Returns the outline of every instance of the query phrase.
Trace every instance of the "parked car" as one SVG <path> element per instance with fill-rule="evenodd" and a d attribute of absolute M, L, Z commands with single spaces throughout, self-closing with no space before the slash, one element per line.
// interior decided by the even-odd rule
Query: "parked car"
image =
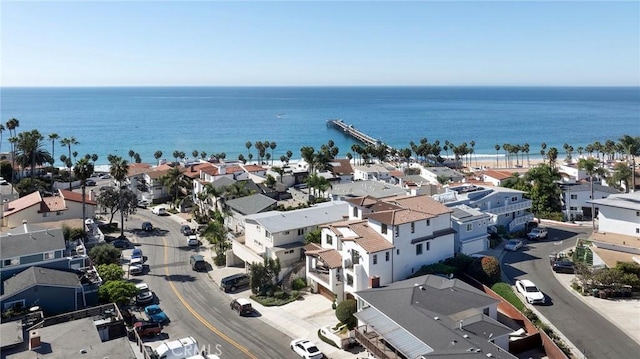
<path fill-rule="evenodd" d="M 142 337 L 152 337 L 161 333 L 163 329 L 161 323 L 147 322 L 135 322 L 134 325 L 134 330 Z"/>
<path fill-rule="evenodd" d="M 153 225 L 149 222 L 143 222 L 142 225 L 142 230 L 148 232 L 153 231 Z"/>
<path fill-rule="evenodd" d="M 149 317 L 150 321 L 156 323 L 161 323 L 161 324 L 169 322 L 169 319 L 159 306 L 154 304 L 154 305 L 147 306 L 144 310 L 145 314 Z"/>
<path fill-rule="evenodd" d="M 248 299 L 244 298 L 239 298 L 231 301 L 230 306 L 231 309 L 237 311 L 240 316 L 249 315 L 253 313 L 253 310 L 251 302 Z"/>
<path fill-rule="evenodd" d="M 118 248 L 123 249 L 129 248 L 133 246 L 131 242 L 129 240 L 125 239 L 117 239 L 111 242 L 111 243 L 114 247 Z"/>
<path fill-rule="evenodd" d="M 142 264 L 140 263 L 141 264 L 135 263 L 137 264 L 130 264 L 128 270 L 130 275 L 139 275 L 143 274 L 144 268 Z"/>
<path fill-rule="evenodd" d="M 111 175 L 109 174 L 104 174 L 99 177 L 101 179 L 110 179 L 111 177 Z"/>
<path fill-rule="evenodd" d="M 547 228 L 537 227 L 531 230 L 527 235 L 528 238 L 534 240 L 541 240 L 546 238 L 548 233 Z"/>
<path fill-rule="evenodd" d="M 523 243 L 521 240 L 515 239 L 510 239 L 505 245 L 504 249 L 510 251 L 516 251 L 523 247 Z"/>
<path fill-rule="evenodd" d="M 97 185 L 96 181 L 91 179 L 87 179 L 85 182 L 85 185 L 88 186 L 95 186 Z"/>
<path fill-rule="evenodd" d="M 153 301 L 154 297 L 153 292 L 151 291 L 146 283 L 142 282 L 135 285 L 138 289 L 139 291 L 137 295 L 136 296 L 136 303 L 139 304 L 147 304 Z"/>
<path fill-rule="evenodd" d="M 573 274 L 575 271 L 574 263 L 570 261 L 554 261 L 552 265 L 552 268 L 554 272 L 558 273 L 562 273 Z"/>
<path fill-rule="evenodd" d="M 131 258 L 134 259 L 138 258 L 142 259 L 143 257 L 143 253 L 141 249 L 139 248 L 134 248 L 132 252 Z"/>
<path fill-rule="evenodd" d="M 200 243 L 196 235 L 189 235 L 187 238 L 187 245 L 190 246 L 198 246 Z"/>
<path fill-rule="evenodd" d="M 167 213 L 166 208 L 161 206 L 160 206 L 153 207 L 152 212 L 152 213 L 159 216 L 166 215 Z"/>
<path fill-rule="evenodd" d="M 207 264 L 202 255 L 196 254 L 192 254 L 190 257 L 190 264 L 192 268 L 192 270 L 197 271 L 206 271 L 207 269 Z"/>
<path fill-rule="evenodd" d="M 292 350 L 302 358 L 307 359 L 320 359 L 324 357 L 324 355 L 317 347 L 314 343 L 306 339 L 296 339 L 291 342 L 290 346 Z"/>
<path fill-rule="evenodd" d="M 180 230 L 183 235 L 188 236 L 192 235 L 193 234 L 193 230 L 189 225 L 185 224 L 183 224 Z"/>
<path fill-rule="evenodd" d="M 241 287 L 248 286 L 250 282 L 250 279 L 248 275 L 243 273 L 239 273 L 222 278 L 220 282 L 220 287 L 225 293 L 232 292 Z"/>
<path fill-rule="evenodd" d="M 518 292 L 526 299 L 529 304 L 545 304 L 545 296 L 537 287 L 532 281 L 525 279 L 521 280 L 517 280 L 515 285 Z"/>
<path fill-rule="evenodd" d="M 149 205 L 150 204 L 149 201 L 145 200 L 139 200 L 137 204 L 137 207 L 146 209 Z"/>

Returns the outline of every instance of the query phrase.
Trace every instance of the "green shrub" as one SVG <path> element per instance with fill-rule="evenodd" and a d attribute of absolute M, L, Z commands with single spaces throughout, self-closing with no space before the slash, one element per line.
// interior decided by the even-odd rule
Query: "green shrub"
<path fill-rule="evenodd" d="M 306 282 L 304 278 L 297 278 L 293 281 L 292 286 L 292 288 L 295 290 L 299 290 L 304 288 L 307 286 Z"/>
<path fill-rule="evenodd" d="M 295 290 L 293 290 L 290 294 L 291 298 L 294 299 L 298 299 L 299 297 L 299 291 Z"/>
<path fill-rule="evenodd" d="M 351 329 L 356 326 L 357 320 L 354 315 L 357 310 L 357 304 L 355 300 L 351 299 L 347 299 L 336 306 L 336 316 L 338 320 L 342 323 L 347 325 Z"/>
<path fill-rule="evenodd" d="M 224 252 L 220 251 L 216 253 L 216 257 L 214 259 L 214 264 L 217 266 L 222 266 L 226 265 L 226 255 Z"/>
<path fill-rule="evenodd" d="M 429 265 L 422 266 L 417 272 L 409 277 L 416 277 L 428 274 L 445 274 L 445 275 L 449 274 L 456 273 L 457 268 L 446 264 L 443 262 L 434 263 Z"/>

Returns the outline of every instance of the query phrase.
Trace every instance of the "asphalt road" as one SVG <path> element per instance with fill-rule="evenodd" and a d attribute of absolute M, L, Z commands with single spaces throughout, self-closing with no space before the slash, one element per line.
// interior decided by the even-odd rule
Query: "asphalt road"
<path fill-rule="evenodd" d="M 256 317 L 240 317 L 229 308 L 230 299 L 213 283 L 206 273 L 192 271 L 188 264 L 189 256 L 196 251 L 186 245 L 185 237 L 179 232 L 180 224 L 167 216 L 161 217 L 153 215 L 150 210 L 139 209 L 138 213 L 125 222 L 125 227 L 133 233 L 125 233 L 135 241 L 139 242 L 149 266 L 144 275 L 135 277 L 136 280 L 147 282 L 158 298 L 159 304 L 171 320 L 165 331 L 169 334 L 169 338 L 159 338 L 155 340 L 174 339 L 192 335 L 198 342 L 199 346 L 208 348 L 209 353 L 218 355 L 222 358 L 297 358 L 288 346 L 292 339 L 269 326 Z M 140 230 L 142 221 L 150 221 L 154 227 L 153 233 L 145 233 Z"/>
<path fill-rule="evenodd" d="M 550 228 L 548 238 L 543 242 L 528 241 L 522 250 L 517 252 L 508 252 L 503 259 L 503 270 L 513 285 L 516 279 L 526 278 L 532 280 L 546 296 L 548 304 L 536 306 L 536 309 L 560 331 L 588 358 L 637 358 L 640 354 L 640 346 L 617 327 L 611 323 L 574 296 L 555 279 L 549 263 L 549 256 L 554 252 L 559 252 L 574 245 L 577 238 L 587 238 L 592 229 L 584 227 L 558 227 Z M 607 306 L 606 300 L 601 304 Z"/>

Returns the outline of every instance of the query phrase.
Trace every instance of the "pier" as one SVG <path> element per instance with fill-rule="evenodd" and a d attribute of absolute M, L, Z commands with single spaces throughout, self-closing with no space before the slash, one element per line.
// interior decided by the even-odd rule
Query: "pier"
<path fill-rule="evenodd" d="M 358 130 L 352 125 L 346 123 L 341 119 L 332 119 L 327 121 L 327 126 L 333 128 L 337 129 L 364 144 L 367 146 L 372 146 L 376 147 L 385 144 L 378 140 L 368 135 L 363 132 Z"/>

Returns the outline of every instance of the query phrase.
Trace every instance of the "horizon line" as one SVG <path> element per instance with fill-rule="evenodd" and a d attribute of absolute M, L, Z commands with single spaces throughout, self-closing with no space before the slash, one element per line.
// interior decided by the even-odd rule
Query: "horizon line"
<path fill-rule="evenodd" d="M 205 88 L 384 88 L 460 88 L 640 88 L 640 84 L 636 85 L 29 85 L 21 86 L 23 85 L 4 86 L 0 85 L 0 89 L 9 88 L 158 88 L 162 87 Z"/>

